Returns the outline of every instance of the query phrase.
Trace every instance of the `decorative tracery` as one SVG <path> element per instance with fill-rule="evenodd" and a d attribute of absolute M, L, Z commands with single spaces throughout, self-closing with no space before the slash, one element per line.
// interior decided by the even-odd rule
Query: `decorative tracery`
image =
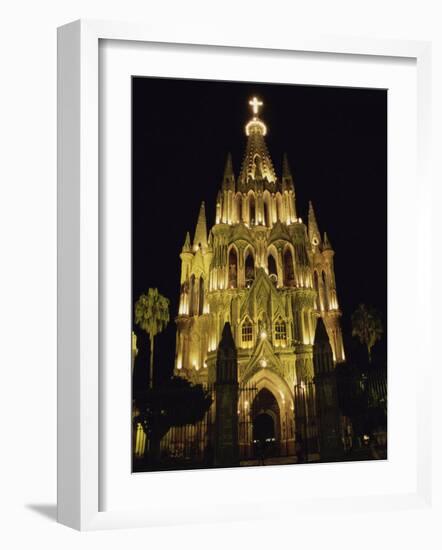
<path fill-rule="evenodd" d="M 286 344 L 287 339 L 287 335 L 286 322 L 281 319 L 280 319 L 276 321 L 275 326 L 275 341 L 276 345 L 281 345 Z"/>
<path fill-rule="evenodd" d="M 243 347 L 251 347 L 253 343 L 253 326 L 251 322 L 247 319 L 248 320 L 245 320 L 242 326 L 241 332 L 241 336 Z"/>

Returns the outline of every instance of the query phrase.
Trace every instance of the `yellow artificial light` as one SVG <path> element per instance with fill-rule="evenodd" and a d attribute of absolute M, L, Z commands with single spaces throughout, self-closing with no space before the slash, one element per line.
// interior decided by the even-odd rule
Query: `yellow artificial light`
<path fill-rule="evenodd" d="M 259 127 L 261 130 L 264 137 L 267 133 L 267 128 L 265 124 L 260 120 L 255 117 L 250 121 L 249 121 L 245 127 L 245 132 L 248 137 L 250 134 L 250 129 L 254 126 Z"/>
<path fill-rule="evenodd" d="M 259 109 L 262 105 L 263 107 L 263 102 L 258 99 L 257 97 L 253 97 L 253 99 L 249 101 L 249 105 L 252 107 L 252 111 L 254 115 L 260 114 L 259 113 Z"/>

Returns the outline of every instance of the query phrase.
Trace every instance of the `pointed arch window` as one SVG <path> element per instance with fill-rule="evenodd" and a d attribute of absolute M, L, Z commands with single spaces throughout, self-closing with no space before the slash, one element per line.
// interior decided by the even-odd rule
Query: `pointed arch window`
<path fill-rule="evenodd" d="M 269 227 L 271 225 L 270 220 L 270 211 L 269 198 L 267 194 L 264 198 L 263 211 L 263 221 L 264 225 Z"/>
<path fill-rule="evenodd" d="M 202 276 L 201 276 L 199 280 L 199 290 L 198 311 L 198 315 L 203 315 L 204 313 L 204 280 Z"/>
<path fill-rule="evenodd" d="M 241 336 L 243 347 L 251 347 L 251 346 L 253 342 L 253 326 L 249 319 L 245 320 L 242 326 L 241 332 Z"/>
<path fill-rule="evenodd" d="M 256 221 L 256 207 L 255 198 L 253 194 L 249 194 L 249 221 L 250 225 L 255 225 Z"/>
<path fill-rule="evenodd" d="M 228 268 L 229 280 L 229 288 L 237 288 L 238 284 L 238 260 L 236 251 L 234 247 L 231 247 L 229 254 Z"/>
<path fill-rule="evenodd" d="M 326 275 L 324 271 L 322 271 L 322 277 L 323 289 L 324 309 L 326 310 L 330 309 L 328 307 L 328 290 L 327 286 Z"/>
<path fill-rule="evenodd" d="M 236 197 L 236 217 L 237 223 L 241 223 L 242 219 L 242 198 L 240 194 L 239 193 Z"/>
<path fill-rule="evenodd" d="M 195 285 L 195 277 L 193 274 L 190 279 L 189 294 L 189 315 L 194 315 L 195 303 L 196 302 L 195 297 L 195 290 L 196 292 Z"/>
<path fill-rule="evenodd" d="M 320 308 L 320 303 L 319 284 L 319 279 L 317 271 L 314 271 L 314 288 L 316 292 L 315 302 L 315 306 L 318 311 Z"/>
<path fill-rule="evenodd" d="M 261 179 L 263 175 L 262 172 L 262 163 L 261 158 L 257 153 L 254 158 L 254 179 Z"/>
<path fill-rule="evenodd" d="M 268 256 L 268 268 L 269 276 L 271 280 L 276 287 L 277 284 L 277 268 L 276 261 L 272 253 L 271 255 L 271 252 Z"/>
<path fill-rule="evenodd" d="M 277 216 L 277 218 L 279 221 L 283 221 L 283 216 L 282 199 L 281 195 L 278 193 L 276 197 Z"/>
<path fill-rule="evenodd" d="M 310 343 L 310 339 L 311 335 L 310 330 L 310 320 L 311 318 L 308 311 L 304 309 L 303 313 L 304 333 L 303 337 L 304 339 L 304 343 Z"/>
<path fill-rule="evenodd" d="M 293 332 L 294 340 L 299 342 L 300 341 L 301 329 L 301 324 L 300 317 L 301 313 L 299 311 L 294 314 L 293 321 Z"/>
<path fill-rule="evenodd" d="M 276 345 L 281 345 L 286 344 L 287 338 L 287 334 L 286 323 L 281 319 L 280 319 L 276 321 L 275 326 L 275 341 Z"/>
<path fill-rule="evenodd" d="M 246 287 L 249 288 L 253 283 L 255 276 L 255 271 L 254 258 L 252 253 L 249 249 L 246 253 L 245 268 L 245 279 Z"/>
<path fill-rule="evenodd" d="M 284 253 L 283 261 L 284 267 L 284 286 L 288 287 L 295 286 L 294 266 L 292 254 L 289 248 L 287 248 Z"/>

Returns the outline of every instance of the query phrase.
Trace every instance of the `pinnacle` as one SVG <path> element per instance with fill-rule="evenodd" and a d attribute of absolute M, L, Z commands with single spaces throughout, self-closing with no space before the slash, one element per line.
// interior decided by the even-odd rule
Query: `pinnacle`
<path fill-rule="evenodd" d="M 234 190 L 235 184 L 235 178 L 233 170 L 233 166 L 231 153 L 228 153 L 227 157 L 224 171 L 223 184 L 223 188 L 228 188 L 226 189 Z"/>
<path fill-rule="evenodd" d="M 282 174 L 283 178 L 292 178 L 290 167 L 288 160 L 287 154 L 285 152 L 283 156 Z"/>
<path fill-rule="evenodd" d="M 262 178 L 266 178 L 271 183 L 276 182 L 276 176 L 271 158 L 265 142 L 264 137 L 261 133 L 251 133 L 247 139 L 246 149 L 239 178 L 241 184 L 245 185 L 249 179 L 254 180 Z"/>
<path fill-rule="evenodd" d="M 287 190 L 294 192 L 294 187 L 293 178 L 288 160 L 287 154 L 285 152 L 283 156 L 282 171 L 282 175 L 281 188 L 283 192 Z M 296 213 L 295 216 L 296 218 Z"/>
<path fill-rule="evenodd" d="M 316 225 L 317 225 L 316 220 L 316 218 L 312 202 L 310 199 L 308 205 L 309 203 L 308 215 L 309 227 L 311 223 L 314 223 Z"/>
<path fill-rule="evenodd" d="M 317 323 L 316 327 L 314 344 L 328 344 L 330 347 L 330 343 L 328 335 L 326 330 L 325 325 L 321 317 L 319 317 Z"/>
<path fill-rule="evenodd" d="M 309 201 L 308 224 L 308 229 L 309 237 L 312 242 L 315 246 L 319 245 L 321 242 L 321 237 L 318 226 L 315 213 L 313 206 L 312 201 Z"/>
<path fill-rule="evenodd" d="M 185 241 L 183 247 L 183 251 L 190 251 L 191 249 L 191 245 L 190 234 L 188 231 L 186 234 Z"/>
<path fill-rule="evenodd" d="M 224 325 L 220 342 L 219 347 L 223 347 L 226 348 L 226 347 L 234 349 L 236 348 L 232 332 L 230 323 L 226 322 Z"/>
<path fill-rule="evenodd" d="M 201 245 L 202 250 L 203 249 L 207 248 L 207 228 L 205 210 L 205 205 L 204 200 L 201 204 L 199 212 L 198 219 L 195 231 L 193 246 L 194 250 L 198 249 Z"/>
<path fill-rule="evenodd" d="M 224 173 L 224 179 L 226 179 L 234 176 L 233 169 L 232 156 L 230 152 L 229 152 L 227 156 Z"/>
<path fill-rule="evenodd" d="M 324 232 L 323 245 L 323 249 L 332 249 L 332 246 L 328 237 L 327 232 Z"/>

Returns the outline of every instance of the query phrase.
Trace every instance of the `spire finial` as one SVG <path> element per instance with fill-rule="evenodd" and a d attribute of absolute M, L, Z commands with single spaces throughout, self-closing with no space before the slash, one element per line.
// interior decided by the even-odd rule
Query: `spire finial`
<path fill-rule="evenodd" d="M 327 232 L 324 232 L 323 247 L 324 250 L 332 250 L 332 246 L 328 237 L 328 236 Z"/>
<path fill-rule="evenodd" d="M 223 183 L 223 188 L 227 188 L 233 190 L 234 190 L 235 184 L 235 179 L 233 171 L 233 166 L 231 153 L 229 152 L 227 156 L 224 172 Z"/>
<path fill-rule="evenodd" d="M 248 138 L 247 142 L 245 155 L 237 182 L 238 187 L 240 191 L 244 191 L 248 181 L 256 179 L 267 180 L 267 184 L 272 191 L 275 191 L 276 176 L 272 161 L 267 148 L 264 137 L 267 133 L 267 128 L 263 121 L 258 118 L 259 107 L 264 103 L 254 96 L 249 102 L 254 115 L 245 126 L 245 133 Z"/>
<path fill-rule="evenodd" d="M 233 169 L 232 156 L 230 152 L 227 155 L 226 163 L 224 173 L 224 177 L 227 178 L 225 177 L 233 176 Z"/>
<path fill-rule="evenodd" d="M 264 136 L 266 135 L 267 131 L 266 125 L 259 119 L 257 115 L 258 115 L 260 107 L 263 106 L 263 102 L 258 99 L 257 97 L 253 97 L 249 102 L 249 104 L 252 108 L 253 117 L 247 124 L 245 128 L 246 135 L 248 136 L 254 133 L 258 133 Z"/>
<path fill-rule="evenodd" d="M 283 163 L 282 172 L 283 178 L 292 178 L 292 176 L 288 160 L 287 154 L 285 152 L 283 155 Z"/>
<path fill-rule="evenodd" d="M 219 345 L 219 347 L 228 347 L 233 349 L 234 351 L 236 348 L 235 343 L 232 332 L 231 326 L 229 322 L 225 322 L 222 332 L 221 339 Z"/>
<path fill-rule="evenodd" d="M 186 234 L 185 241 L 183 246 L 182 251 L 185 252 L 191 251 L 191 245 L 190 234 L 188 231 Z"/>
<path fill-rule="evenodd" d="M 287 154 L 285 152 L 283 156 L 282 171 L 282 189 L 283 191 L 288 189 L 294 191 L 294 187 L 293 178 L 288 160 Z"/>
<path fill-rule="evenodd" d="M 330 343 L 328 335 L 326 329 L 325 325 L 321 317 L 319 317 L 317 323 L 316 327 L 315 334 L 314 344 L 325 344 L 326 346 L 330 346 Z M 331 352 L 331 347 L 330 350 Z"/>
<path fill-rule="evenodd" d="M 207 247 L 207 228 L 205 210 L 205 205 L 204 200 L 201 204 L 199 212 L 198 219 L 195 231 L 193 246 L 194 251 L 197 251 L 200 246 L 204 251 Z"/>

